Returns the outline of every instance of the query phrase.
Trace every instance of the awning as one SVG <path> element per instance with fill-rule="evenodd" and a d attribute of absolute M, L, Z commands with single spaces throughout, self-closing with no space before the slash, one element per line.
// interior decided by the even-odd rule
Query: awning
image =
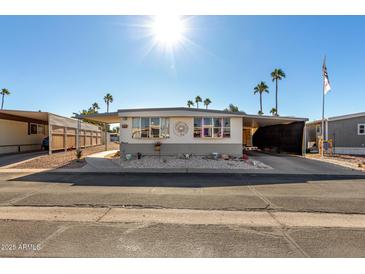
<path fill-rule="evenodd" d="M 303 118 L 290 117 L 272 116 L 251 115 L 244 115 L 243 118 L 243 126 L 246 127 L 250 127 L 257 128 L 267 126 L 283 124 L 289 124 L 295 122 L 304 122 L 308 120 L 309 119 Z"/>
<path fill-rule="evenodd" d="M 47 122 L 48 120 L 48 112 L 34 111 L 16 110 L 0 110 L 0 114 L 4 114 L 4 116 L 5 118 L 5 115 L 9 115 L 8 117 L 14 116 L 21 117 L 29 119 L 37 120 Z"/>
<path fill-rule="evenodd" d="M 99 113 L 84 115 L 81 114 L 76 116 L 76 118 L 83 119 L 87 121 L 92 121 L 104 123 L 108 124 L 119 123 L 120 121 L 120 119 L 118 115 L 118 112 L 111 112 L 107 113 Z"/>

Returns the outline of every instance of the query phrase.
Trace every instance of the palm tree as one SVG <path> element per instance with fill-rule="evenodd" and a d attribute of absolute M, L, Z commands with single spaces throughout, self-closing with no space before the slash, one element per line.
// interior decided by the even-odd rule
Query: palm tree
<path fill-rule="evenodd" d="M 187 101 L 187 105 L 190 109 L 191 106 L 194 106 L 194 102 L 190 100 Z"/>
<path fill-rule="evenodd" d="M 283 80 L 281 79 L 286 77 L 284 71 L 279 68 L 277 68 L 271 73 L 272 81 L 276 81 L 276 105 L 275 103 L 276 114 L 278 114 L 278 80 Z"/>
<path fill-rule="evenodd" d="M 95 102 L 95 104 L 94 102 L 89 110 L 94 113 L 97 113 L 100 108 L 97 102 Z"/>
<path fill-rule="evenodd" d="M 113 102 L 113 96 L 109 93 L 107 93 L 104 98 L 104 101 L 107 105 L 107 113 L 109 113 L 109 104 Z"/>
<path fill-rule="evenodd" d="M 260 115 L 263 114 L 262 107 L 262 93 L 266 92 L 269 93 L 268 87 L 265 82 L 261 81 L 254 89 L 254 94 L 259 93 L 260 95 L 260 109 L 259 113 Z"/>
<path fill-rule="evenodd" d="M 1 110 L 3 109 L 4 101 L 4 100 L 5 95 L 10 95 L 10 93 L 8 89 L 4 88 L 3 88 L 0 93 L 2 95 L 2 99 Z"/>
<path fill-rule="evenodd" d="M 196 96 L 195 100 L 197 107 L 198 109 L 199 107 L 199 102 L 202 102 L 202 98 L 200 96 Z"/>
<path fill-rule="evenodd" d="M 273 116 L 277 115 L 275 107 L 274 109 L 273 107 L 270 111 L 270 112 Z"/>
<path fill-rule="evenodd" d="M 210 99 L 208 98 L 206 98 L 203 103 L 205 103 L 203 104 L 207 107 L 205 108 L 208 109 L 208 105 L 212 103 Z"/>

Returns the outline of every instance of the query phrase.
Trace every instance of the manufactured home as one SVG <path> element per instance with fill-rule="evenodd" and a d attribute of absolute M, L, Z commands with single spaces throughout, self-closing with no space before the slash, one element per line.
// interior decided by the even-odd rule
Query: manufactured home
<path fill-rule="evenodd" d="M 365 112 L 357 113 L 327 118 L 324 122 L 324 139 L 332 141 L 333 153 L 338 154 L 342 154 L 365 155 Z M 314 144 L 318 147 L 319 140 L 322 135 L 322 120 L 318 120 L 307 123 L 307 148 L 312 148 Z"/>
<path fill-rule="evenodd" d="M 304 135 L 306 118 L 254 115 L 249 115 L 243 112 L 233 112 L 217 110 L 178 107 L 174 108 L 121 109 L 116 112 L 87 115 L 81 115 L 77 118 L 92 120 L 104 123 L 120 123 L 120 147 L 121 155 L 140 153 L 144 155 L 174 155 L 184 153 L 199 155 L 207 155 L 215 152 L 233 155 L 242 155 L 242 150 L 245 146 L 250 147 L 255 146 L 259 148 L 280 152 L 286 152 L 298 154 L 302 154 L 305 148 Z"/>

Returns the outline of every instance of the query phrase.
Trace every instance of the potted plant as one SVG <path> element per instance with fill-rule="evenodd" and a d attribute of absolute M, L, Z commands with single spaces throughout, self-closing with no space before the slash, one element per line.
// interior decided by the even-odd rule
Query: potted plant
<path fill-rule="evenodd" d="M 82 152 L 82 150 L 76 150 L 76 154 L 77 162 L 81 162 Z"/>
<path fill-rule="evenodd" d="M 161 142 L 156 142 L 154 145 L 155 152 L 156 151 L 160 151 L 161 149 Z"/>

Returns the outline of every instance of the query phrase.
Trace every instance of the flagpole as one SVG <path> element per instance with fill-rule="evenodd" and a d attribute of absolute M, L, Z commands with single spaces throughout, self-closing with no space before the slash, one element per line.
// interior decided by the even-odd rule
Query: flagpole
<path fill-rule="evenodd" d="M 325 157 L 324 156 L 324 129 L 325 131 L 324 123 L 324 119 L 325 97 L 325 77 L 326 77 L 324 69 L 325 67 L 326 60 L 326 56 L 324 56 L 324 58 L 322 70 L 323 85 L 322 90 L 322 128 L 321 133 L 322 139 L 321 158 Z"/>
<path fill-rule="evenodd" d="M 323 159 L 324 155 L 324 114 L 325 98 L 325 84 L 324 73 L 322 73 L 323 75 L 323 82 L 322 97 L 323 95 L 322 102 L 322 131 L 321 129 L 322 137 L 322 143 L 321 156 Z"/>

